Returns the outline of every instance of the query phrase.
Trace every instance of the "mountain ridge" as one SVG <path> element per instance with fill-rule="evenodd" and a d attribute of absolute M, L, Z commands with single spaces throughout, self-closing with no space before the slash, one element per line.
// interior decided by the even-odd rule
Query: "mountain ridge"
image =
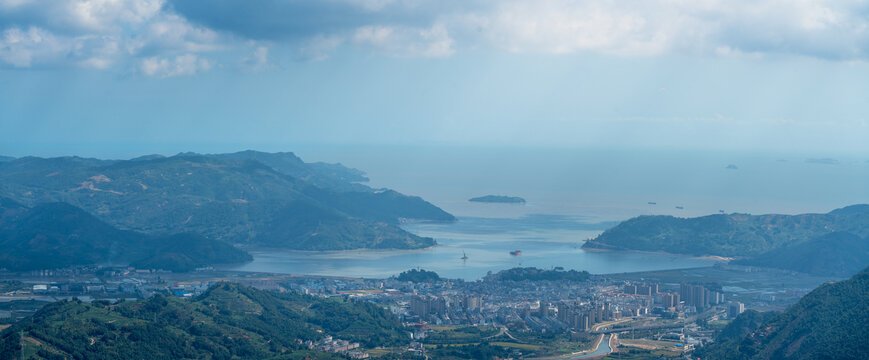
<path fill-rule="evenodd" d="M 658 251 L 685 255 L 735 257 L 739 263 L 761 266 L 771 266 L 816 274 L 848 276 L 869 264 L 869 205 L 858 204 L 834 210 L 824 214 L 782 215 L 719 214 L 690 218 L 681 218 L 670 216 L 640 216 L 625 221 L 605 231 L 595 238 L 583 244 L 584 249 Z M 835 233 L 848 234 L 861 240 L 846 241 L 829 235 Z M 842 255 L 847 255 L 848 263 L 837 263 L 833 266 L 834 261 L 840 259 Z M 765 258 L 776 262 L 753 261 Z M 804 266 L 808 263 L 818 264 L 812 267 Z"/>
<path fill-rule="evenodd" d="M 869 320 L 869 267 L 848 279 L 837 282 L 826 283 L 812 291 L 782 313 L 760 323 L 746 324 L 746 317 L 758 317 L 753 313 L 739 315 L 733 327 L 743 326 L 746 328 L 727 336 L 719 336 L 718 341 L 698 350 L 695 355 L 712 359 L 853 359 L 869 353 L 869 329 L 865 325 Z"/>
<path fill-rule="evenodd" d="M 239 263 L 251 260 L 250 255 L 228 244 L 193 234 L 177 234 L 166 236 L 153 236 L 116 228 L 103 222 L 80 208 L 62 202 L 41 204 L 33 208 L 28 208 L 0 199 L 0 209 L 4 212 L 0 220 L 0 245 L 4 250 L 0 255 L 0 267 L 15 271 L 61 268 L 71 266 L 94 265 L 107 263 L 176 271 L 190 271 L 197 267 L 225 263 Z"/>
<path fill-rule="evenodd" d="M 391 248 L 408 249 L 429 247 L 436 244 L 434 240 L 410 234 L 398 226 L 407 218 L 428 221 L 456 221 L 453 216 L 420 198 L 401 194 L 393 191 L 372 189 L 356 182 L 365 179 L 361 171 L 333 164 L 307 164 L 292 153 L 267 153 L 246 151 L 232 154 L 210 154 L 182 153 L 168 157 L 150 155 L 129 160 L 104 160 L 75 157 L 44 158 L 28 157 L 0 163 L 0 195 L 30 206 L 46 202 L 66 202 L 86 210 L 102 220 L 120 228 L 154 234 L 193 232 L 209 238 L 247 246 L 264 246 L 304 250 L 341 250 L 365 248 Z M 310 217 L 287 218 L 284 216 L 301 214 L 313 208 L 329 222 Z M 294 228 L 274 226 L 288 221 L 296 224 Z M 275 166 L 263 164 L 262 158 Z"/>
<path fill-rule="evenodd" d="M 316 342 L 328 335 L 336 338 L 360 343 L 369 348 L 407 344 L 409 340 L 400 321 L 388 311 L 370 303 L 321 298 L 295 293 L 275 293 L 226 282 L 213 285 L 201 295 L 190 300 L 160 295 L 144 300 L 112 304 L 105 301 L 84 302 L 64 300 L 47 305 L 31 317 L 0 332 L 0 357 L 18 358 L 23 349 L 41 359 L 51 359 L 57 356 L 94 359 L 153 358 L 172 358 L 255 359 L 270 358 L 293 359 L 341 359 L 345 356 L 308 349 L 305 341 Z M 23 339 L 39 339 L 33 343 Z"/>

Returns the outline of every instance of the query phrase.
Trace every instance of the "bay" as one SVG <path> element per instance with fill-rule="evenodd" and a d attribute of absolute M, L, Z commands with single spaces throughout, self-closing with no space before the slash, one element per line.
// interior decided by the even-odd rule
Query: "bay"
<path fill-rule="evenodd" d="M 625 252 L 587 252 L 580 248 L 583 241 L 628 218 L 644 215 L 700 216 L 722 212 L 795 214 L 827 211 L 857 203 L 869 203 L 869 158 L 841 154 L 711 151 L 574 149 L 431 146 L 298 146 L 297 154 L 307 161 L 339 162 L 366 171 L 372 187 L 384 187 L 419 196 L 460 218 L 452 224 L 405 224 L 407 231 L 437 239 L 439 246 L 418 250 L 370 250 L 329 252 L 253 251 L 254 261 L 234 270 L 343 276 L 388 277 L 411 268 L 423 268 L 451 278 L 478 279 L 485 274 L 517 266 L 561 267 L 598 273 L 612 273 L 707 266 L 712 260 L 665 254 Z M 492 204 L 467 202 L 469 198 L 491 194 L 524 197 L 526 204 Z M 510 256 L 513 250 L 522 250 L 522 256 Z"/>
<path fill-rule="evenodd" d="M 586 251 L 580 248 L 583 241 L 599 234 L 602 229 L 596 229 L 608 223 L 586 223 L 556 215 L 533 215 L 516 219 L 498 218 L 461 217 L 457 223 L 443 224 L 420 223 L 404 225 L 407 230 L 419 235 L 433 237 L 438 241 L 438 246 L 417 250 L 369 250 L 313 252 L 307 251 L 251 251 L 255 261 L 231 269 L 241 271 L 379 278 L 391 277 L 411 268 L 419 268 L 434 271 L 444 277 L 471 280 L 479 279 L 488 273 L 520 266 L 529 266 L 547 269 L 558 267 L 587 271 L 598 274 L 709 266 L 713 261 L 699 258 L 667 254 L 631 252 L 604 252 Z M 510 255 L 514 250 L 521 250 L 521 255 Z"/>

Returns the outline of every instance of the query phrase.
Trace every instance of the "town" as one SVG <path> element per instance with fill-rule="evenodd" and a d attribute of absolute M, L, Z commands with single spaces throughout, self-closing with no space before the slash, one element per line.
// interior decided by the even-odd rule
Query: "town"
<path fill-rule="evenodd" d="M 292 291 L 322 297 L 335 297 L 355 301 L 369 301 L 387 308 L 407 325 L 408 334 L 414 341 L 408 351 L 424 352 L 426 344 L 443 344 L 442 332 L 472 327 L 487 330 L 488 337 L 504 338 L 517 346 L 516 356 L 522 355 L 523 336 L 530 334 L 567 334 L 577 353 L 594 350 L 606 334 L 618 334 L 614 345 L 664 351 L 673 356 L 713 339 L 713 329 L 749 308 L 769 307 L 776 300 L 774 295 L 762 294 L 748 298 L 743 294 L 729 293 L 717 285 L 683 281 L 678 283 L 628 279 L 615 275 L 596 275 L 557 268 L 549 270 L 530 268 L 514 268 L 489 275 L 479 280 L 442 279 L 433 273 L 415 269 L 395 277 L 380 279 L 230 272 L 206 268 L 186 274 L 157 270 L 90 266 L 73 268 L 0 274 L 4 280 L 0 284 L 0 323 L 8 324 L 33 314 L 42 305 L 63 299 L 127 301 L 152 297 L 156 294 L 195 298 L 216 282 L 229 281 L 261 289 L 282 292 Z M 341 353 L 354 358 L 369 357 L 358 345 L 338 339 L 325 339 L 319 344 L 308 344 L 312 348 Z M 751 269 L 729 268 L 723 264 L 718 271 L 745 272 Z M 782 294 L 799 294 L 792 289 L 785 289 Z"/>

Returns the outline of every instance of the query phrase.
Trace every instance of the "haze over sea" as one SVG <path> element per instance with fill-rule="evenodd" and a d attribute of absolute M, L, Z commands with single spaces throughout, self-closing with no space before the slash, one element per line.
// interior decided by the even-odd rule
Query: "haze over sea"
<path fill-rule="evenodd" d="M 862 158 L 850 158 L 828 154 L 794 154 L 714 152 L 685 152 L 664 150 L 612 151 L 606 150 L 396 146 L 347 146 L 338 148 L 312 147 L 295 151 L 306 161 L 338 162 L 367 171 L 372 187 L 386 187 L 422 197 L 458 217 L 459 222 L 451 224 L 407 224 L 405 228 L 414 233 L 435 238 L 440 245 L 431 249 L 408 251 L 290 252 L 252 251 L 255 261 L 237 268 L 241 270 L 345 276 L 388 277 L 415 266 L 436 271 L 443 276 L 476 279 L 488 273 L 516 266 L 561 267 L 600 273 L 610 273 L 703 266 L 711 264 L 711 260 L 663 254 L 590 252 L 579 249 L 583 242 L 618 222 L 634 216 L 653 214 L 685 217 L 737 212 L 757 214 L 823 212 L 855 203 L 869 203 L 869 160 Z M 488 194 L 519 196 L 527 200 L 525 205 L 470 203 L 469 198 Z M 511 250 L 522 250 L 522 256 L 510 256 Z"/>

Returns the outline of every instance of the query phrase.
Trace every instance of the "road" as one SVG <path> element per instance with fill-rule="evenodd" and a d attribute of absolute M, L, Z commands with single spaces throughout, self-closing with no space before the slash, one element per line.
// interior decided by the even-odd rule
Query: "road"
<path fill-rule="evenodd" d="M 499 333 L 485 338 L 483 339 L 489 339 L 503 335 L 505 335 L 509 338 L 515 341 L 519 341 L 519 340 L 512 336 L 509 332 L 507 328 L 508 327 L 500 327 L 499 329 Z"/>

